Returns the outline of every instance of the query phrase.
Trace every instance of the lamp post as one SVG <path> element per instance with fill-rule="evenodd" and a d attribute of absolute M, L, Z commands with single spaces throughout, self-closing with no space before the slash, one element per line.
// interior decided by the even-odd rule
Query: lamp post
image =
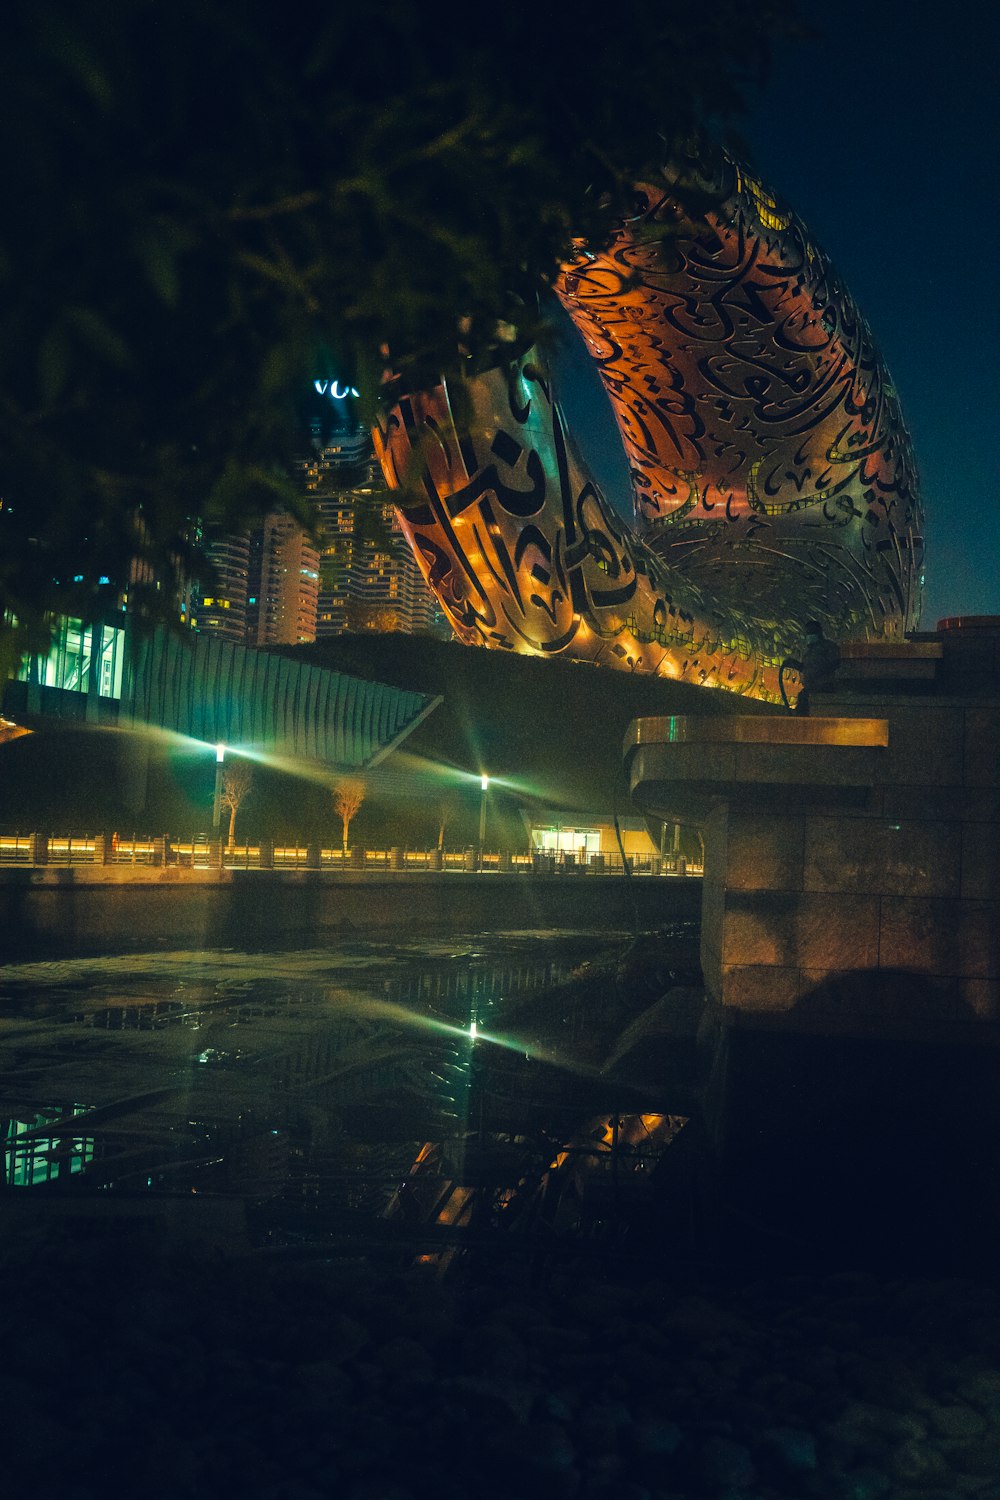
<path fill-rule="evenodd" d="M 486 823 L 487 797 L 489 778 L 485 773 L 481 775 L 481 795 L 478 844 L 478 862 L 480 869 L 482 868 Z"/>
<path fill-rule="evenodd" d="M 213 834 L 217 835 L 220 827 L 221 819 L 221 800 L 223 773 L 223 769 L 226 747 L 224 743 L 218 743 L 216 747 L 216 763 L 212 822 Z"/>

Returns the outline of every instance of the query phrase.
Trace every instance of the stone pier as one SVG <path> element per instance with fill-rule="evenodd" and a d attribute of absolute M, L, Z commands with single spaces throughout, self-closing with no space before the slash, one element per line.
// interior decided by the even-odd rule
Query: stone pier
<path fill-rule="evenodd" d="M 706 850 L 701 943 L 706 998 L 706 1124 L 721 1167 L 722 1194 L 750 1216 L 767 1200 L 767 1221 L 788 1236 L 835 1218 L 839 1224 L 878 1221 L 888 1242 L 974 1218 L 977 1232 L 997 1234 L 1000 1065 L 1000 618 L 944 622 L 937 632 L 904 642 L 847 646 L 832 690 L 814 695 L 812 716 L 644 719 L 632 723 L 624 752 L 634 802 L 645 811 L 701 828 Z"/>

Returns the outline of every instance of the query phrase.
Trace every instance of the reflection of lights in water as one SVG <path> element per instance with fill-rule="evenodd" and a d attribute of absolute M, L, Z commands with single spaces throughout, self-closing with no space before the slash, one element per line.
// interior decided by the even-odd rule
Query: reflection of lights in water
<path fill-rule="evenodd" d="M 94 1156 L 95 1143 L 93 1136 L 71 1135 L 68 1129 L 74 1116 L 89 1114 L 90 1106 L 73 1104 L 66 1110 L 45 1110 L 28 1119 L 13 1118 L 6 1121 L 3 1142 L 3 1179 L 9 1187 L 25 1187 L 45 1183 L 64 1175 L 64 1169 L 73 1174 L 81 1173 Z"/>
<path fill-rule="evenodd" d="M 19 999 L 25 989 L 42 996 L 68 984 L 74 1025 L 91 1031 L 110 1007 L 127 1007 L 116 1030 L 153 1029 L 163 1036 L 163 1061 L 173 1069 L 186 1062 L 187 1080 L 178 1097 L 198 1099 L 201 1090 L 211 1091 L 211 1108 L 238 1117 L 248 1085 L 266 1087 L 270 1078 L 281 1076 L 282 1107 L 299 1109 L 313 1086 L 354 1093 L 367 1068 L 373 1090 L 412 1109 L 434 1111 L 468 1129 L 479 1096 L 469 1093 L 476 1067 L 490 1061 L 490 1046 L 589 1076 L 595 1069 L 493 1024 L 499 994 L 513 995 L 560 980 L 564 964 L 551 956 L 553 939 L 564 952 L 567 934 L 541 932 L 498 937 L 496 950 L 482 939 L 451 938 L 429 944 L 399 941 L 270 953 L 191 949 L 28 963 L 9 967 L 0 990 Z M 217 1139 L 208 1139 L 196 1116 L 183 1122 L 178 1144 L 193 1131 L 191 1171 L 206 1171 L 219 1160 Z M 151 1164 L 145 1144 L 136 1163 L 115 1165 L 114 1182 L 148 1182 Z M 288 1060 L 304 1046 L 306 1034 L 325 1038 L 321 1059 L 309 1052 L 310 1068 L 288 1074 Z M 154 1182 L 180 1170 L 171 1141 L 155 1159 Z M 250 1051 L 237 1045 L 231 1033 L 216 1032 L 216 1046 L 209 1045 L 214 1027 L 253 1026 Z M 408 993 L 377 995 L 388 969 L 393 989 L 402 986 Z M 147 1116 L 138 1130 L 141 1137 L 153 1117 L 155 1143 L 160 1143 L 161 1118 Z M 577 941 L 594 942 L 594 934 L 574 934 L 574 962 L 581 961 Z M 88 1045 L 83 1029 L 73 1039 L 79 1050 Z M 62 1170 L 90 1172 L 89 1162 Z M 418 964 L 430 965 L 430 974 L 414 974 Z M 359 1032 L 337 1030 L 340 1021 Z M 174 1112 L 159 1105 L 165 1121 Z"/>
<path fill-rule="evenodd" d="M 475 1225 L 484 1196 L 468 1174 L 490 1170 L 491 1091 L 511 1077 L 499 1047 L 513 1054 L 514 1064 L 531 1057 L 534 1076 L 544 1063 L 591 1077 L 597 1069 L 504 1030 L 502 994 L 510 998 L 564 979 L 567 935 L 541 932 L 497 937 L 455 935 L 427 944 L 396 938 L 379 943 L 345 941 L 335 947 L 264 953 L 212 950 L 112 956 L 17 966 L 17 983 L 42 992 L 68 982 L 77 1026 L 87 1026 L 94 1003 L 108 1007 L 119 996 L 155 1002 L 160 981 L 172 1007 L 155 1018 L 159 1037 L 141 1043 L 145 1062 L 155 1054 L 169 1070 L 177 1098 L 98 1126 L 96 1163 L 63 1155 L 61 1172 L 80 1174 L 96 1188 L 163 1190 L 206 1195 L 237 1190 L 273 1198 L 288 1173 L 299 1173 L 318 1206 L 339 1203 L 381 1214 L 413 1163 L 411 1141 L 452 1141 L 448 1160 L 416 1175 L 421 1217 L 456 1232 Z M 343 1109 L 352 1127 L 335 1149 L 322 1133 L 324 1110 Z M 575 966 L 596 935 L 579 933 L 572 940 Z M 37 1152 L 37 1170 L 55 1174 L 56 1158 Z M 621 1154 L 622 1177 L 651 1171 L 653 1161 L 626 1168 Z M 530 1083 L 545 1097 L 546 1076 Z M 556 1153 L 538 1156 L 540 1172 Z M 620 1130 L 622 1153 L 628 1149 L 627 1130 Z M 90 992 L 81 1006 L 79 986 Z M 139 1052 L 122 1053 L 139 1064 Z"/>

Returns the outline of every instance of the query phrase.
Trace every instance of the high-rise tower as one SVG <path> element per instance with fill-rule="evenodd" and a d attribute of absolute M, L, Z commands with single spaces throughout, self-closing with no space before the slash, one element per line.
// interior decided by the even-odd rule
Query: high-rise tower
<path fill-rule="evenodd" d="M 451 635 L 437 601 L 427 587 L 399 525 L 390 495 L 374 456 L 368 433 L 340 409 L 346 402 L 335 382 L 333 404 L 337 409 L 327 418 L 322 399 L 310 423 L 313 452 L 301 465 L 302 482 L 314 501 L 323 527 L 316 629 L 317 639 L 362 630 Z"/>
<path fill-rule="evenodd" d="M 182 616 L 190 627 L 204 634 L 242 644 L 245 638 L 250 552 L 250 542 L 247 534 L 230 534 L 210 545 L 209 556 L 215 575 L 211 583 L 193 585 L 180 607 Z"/>
<path fill-rule="evenodd" d="M 320 557 L 318 550 L 294 518 L 283 512 L 267 515 L 260 529 L 251 534 L 246 636 L 247 644 L 259 646 L 304 644 L 315 640 Z"/>

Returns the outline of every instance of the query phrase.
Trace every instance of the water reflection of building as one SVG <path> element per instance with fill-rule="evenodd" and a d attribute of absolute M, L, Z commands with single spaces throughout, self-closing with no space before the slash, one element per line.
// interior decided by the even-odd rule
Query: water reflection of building
<path fill-rule="evenodd" d="M 34 1187 L 73 1178 L 76 1189 L 92 1188 L 110 1210 L 129 1194 L 235 1194 L 284 1206 L 268 1222 L 291 1223 L 299 1209 L 383 1208 L 412 1159 L 414 1140 L 466 1130 L 472 1041 L 466 1028 L 477 1015 L 485 1034 L 506 1003 L 547 992 L 593 944 L 577 941 L 554 954 L 549 937 L 498 951 L 411 958 L 403 970 L 395 953 L 362 980 L 351 959 L 332 985 L 329 964 L 308 953 L 271 959 L 255 954 L 249 965 L 227 955 L 176 954 L 138 963 L 112 957 L 95 969 L 84 959 L 68 989 L 51 975 L 38 975 L 37 1013 L 57 1021 L 58 1044 L 49 1030 L 30 1028 L 0 1067 L 0 1124 L 7 1187 Z M 90 1105 L 54 1105 L 62 1090 Z M 67 1214 L 77 1214 L 86 1194 L 65 1201 Z"/>
<path fill-rule="evenodd" d="M 74 1105 L 68 1110 L 30 1111 L 24 1116 L 0 1118 L 0 1136 L 3 1140 L 4 1158 L 4 1182 L 7 1187 L 36 1186 L 81 1173 L 94 1157 L 95 1142 L 92 1135 L 72 1134 L 66 1122 L 86 1112 L 84 1106 Z"/>

